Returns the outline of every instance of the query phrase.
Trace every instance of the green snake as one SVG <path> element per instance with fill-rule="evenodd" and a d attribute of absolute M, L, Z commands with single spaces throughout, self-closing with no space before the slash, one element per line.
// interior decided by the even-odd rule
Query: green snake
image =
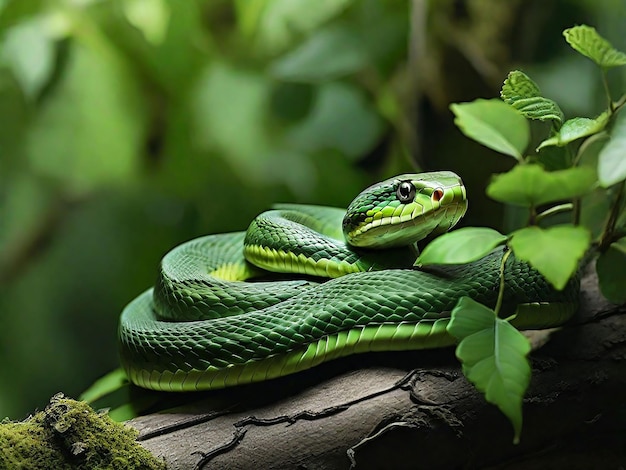
<path fill-rule="evenodd" d="M 413 267 L 417 241 L 446 232 L 458 222 L 467 209 L 466 190 L 460 178 L 450 171 L 400 175 L 373 185 L 359 194 L 346 210 L 320 206 L 282 205 L 257 217 L 245 232 L 210 235 L 181 244 L 163 257 L 156 285 L 132 301 L 122 312 L 119 329 L 120 359 L 130 381 L 139 386 L 162 391 L 191 391 L 216 389 L 266 380 L 298 372 L 339 357 L 362 352 L 433 348 L 454 344 L 446 329 L 454 305 L 464 295 L 493 308 L 498 296 L 503 249 L 497 249 L 478 261 L 464 265 L 442 266 L 430 271 Z M 511 255 L 505 260 L 502 311 L 508 315 L 516 312 L 515 325 L 521 328 L 542 328 L 563 324 L 577 308 L 578 284 L 574 278 L 563 291 L 555 291 L 537 271 Z"/>

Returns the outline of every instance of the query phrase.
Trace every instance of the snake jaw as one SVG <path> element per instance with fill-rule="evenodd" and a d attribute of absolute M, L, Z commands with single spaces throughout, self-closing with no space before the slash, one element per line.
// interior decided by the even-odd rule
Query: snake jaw
<path fill-rule="evenodd" d="M 467 194 L 461 178 L 453 172 L 440 171 L 428 173 L 399 175 L 369 187 L 355 198 L 348 208 L 343 223 L 344 236 L 349 244 L 357 247 L 376 248 L 409 245 L 432 234 L 442 233 L 453 227 L 465 213 L 467 208 Z M 415 195 L 412 200 L 407 200 L 407 194 Z M 409 184 L 413 186 L 413 192 L 407 189 Z"/>

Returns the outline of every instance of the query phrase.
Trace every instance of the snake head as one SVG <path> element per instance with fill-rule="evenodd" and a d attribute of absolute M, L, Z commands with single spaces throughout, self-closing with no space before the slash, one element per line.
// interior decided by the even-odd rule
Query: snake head
<path fill-rule="evenodd" d="M 400 175 L 375 184 L 364 190 L 350 203 L 343 221 L 343 231 L 347 242 L 352 246 L 370 248 L 378 248 L 409 245 L 430 235 L 436 235 L 448 231 L 460 220 L 467 210 L 467 200 L 465 187 L 460 177 L 451 171 L 439 171 L 426 173 Z"/>

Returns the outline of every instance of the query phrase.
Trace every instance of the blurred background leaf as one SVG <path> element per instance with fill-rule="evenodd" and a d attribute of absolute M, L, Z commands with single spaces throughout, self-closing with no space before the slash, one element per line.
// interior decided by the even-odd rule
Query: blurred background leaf
<path fill-rule="evenodd" d="M 97 378 L 117 366 L 116 332 L 118 315 L 125 304 L 154 282 L 159 259 L 173 246 L 202 234 L 244 229 L 253 217 L 274 202 L 297 202 L 345 206 L 365 186 L 395 174 L 417 170 L 452 169 L 463 176 L 471 202 L 464 224 L 489 226 L 506 233 L 525 220 L 526 214 L 490 201 L 483 193 L 491 174 L 508 170 L 515 162 L 466 139 L 454 125 L 449 103 L 496 97 L 510 69 L 524 70 L 537 84 L 545 97 L 557 101 L 567 118 L 599 115 L 605 102 L 597 69 L 570 49 L 562 35 L 562 29 L 581 23 L 591 24 L 618 49 L 626 49 L 623 27 L 626 14 L 623 0 L 512 0 L 384 0 L 0 0 L 0 417 L 22 418 L 59 390 L 75 397 Z M 610 87 L 625 90 L 625 68 L 609 71 Z M 542 157 L 559 169 L 565 156 L 547 148 Z M 545 138 L 545 127 L 533 127 L 533 146 Z"/>

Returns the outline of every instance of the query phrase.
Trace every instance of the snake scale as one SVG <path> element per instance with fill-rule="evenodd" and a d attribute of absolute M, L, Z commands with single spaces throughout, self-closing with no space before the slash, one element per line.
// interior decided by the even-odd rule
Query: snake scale
<path fill-rule="evenodd" d="M 399 175 L 367 188 L 356 197 L 346 210 L 312 205 L 281 205 L 256 217 L 246 231 L 205 236 L 177 246 L 163 258 L 156 285 L 132 301 L 121 314 L 119 329 L 120 359 L 130 381 L 144 388 L 166 391 L 210 390 L 266 380 L 301 371 L 339 357 L 362 352 L 435 348 L 454 343 L 446 330 L 451 311 L 461 296 L 468 296 L 493 308 L 498 295 L 503 249 L 496 249 L 482 259 L 469 264 L 437 267 L 433 270 L 416 269 L 414 242 L 449 231 L 467 211 L 466 190 L 460 178 L 451 171 Z M 576 310 L 579 283 L 573 278 L 562 292 L 554 290 L 538 272 L 512 255 L 505 262 L 502 313 L 517 313 L 514 324 L 521 328 L 542 328 L 563 324 Z"/>

